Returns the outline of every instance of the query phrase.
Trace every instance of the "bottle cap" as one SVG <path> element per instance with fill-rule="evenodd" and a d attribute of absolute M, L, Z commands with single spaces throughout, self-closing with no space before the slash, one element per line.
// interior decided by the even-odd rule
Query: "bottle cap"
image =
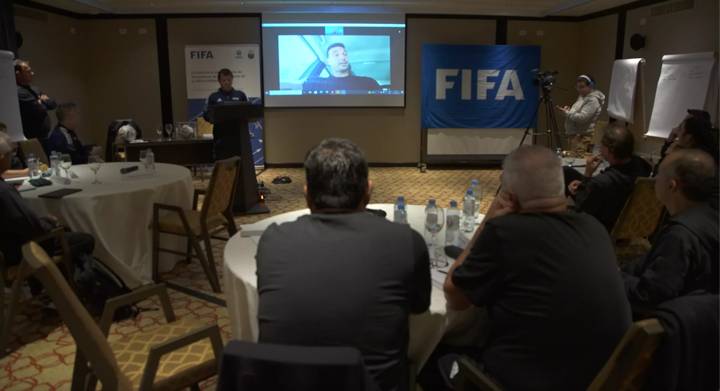
<path fill-rule="evenodd" d="M 466 192 L 466 195 L 473 195 L 473 191 L 470 187 Z"/>
<path fill-rule="evenodd" d="M 435 199 L 432 198 L 428 200 L 428 205 L 435 206 L 436 203 Z"/>
<path fill-rule="evenodd" d="M 451 200 L 450 203 L 450 207 L 452 208 L 456 208 L 457 206 L 457 202 L 455 200 Z"/>
<path fill-rule="evenodd" d="M 476 186 L 477 184 L 478 186 L 479 182 L 477 179 L 472 179 L 471 182 L 471 184 Z"/>
<path fill-rule="evenodd" d="M 404 204 L 405 198 L 404 200 L 404 196 L 400 195 L 402 196 L 398 196 L 397 198 L 397 202 L 403 202 Z"/>

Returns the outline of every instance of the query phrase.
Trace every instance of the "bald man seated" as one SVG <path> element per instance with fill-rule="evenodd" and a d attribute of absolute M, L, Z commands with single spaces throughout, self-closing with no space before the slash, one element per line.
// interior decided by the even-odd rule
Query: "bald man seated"
<path fill-rule="evenodd" d="M 632 304 L 641 307 L 653 307 L 663 302 L 699 290 L 718 294 L 718 234 L 718 212 L 707 202 L 712 196 L 717 173 L 714 159 L 707 153 L 697 149 L 682 149 L 674 151 L 665 158 L 660 165 L 655 184 L 655 191 L 658 198 L 667 209 L 670 217 L 661 230 L 647 256 L 640 262 L 629 266 L 623 276 L 627 294 Z"/>
<path fill-rule="evenodd" d="M 567 209 L 561 160 L 550 150 L 539 146 L 526 146 L 518 149 L 505 159 L 501 178 L 502 190 L 493 203 L 482 226 L 449 271 L 444 286 L 448 307 L 455 310 L 463 310 L 473 306 L 488 308 L 490 336 L 486 344 L 474 357 L 489 375 L 507 390 L 579 390 L 587 387 L 609 357 L 631 323 L 630 309 L 617 268 L 613 247 L 605 228 L 594 217 Z"/>

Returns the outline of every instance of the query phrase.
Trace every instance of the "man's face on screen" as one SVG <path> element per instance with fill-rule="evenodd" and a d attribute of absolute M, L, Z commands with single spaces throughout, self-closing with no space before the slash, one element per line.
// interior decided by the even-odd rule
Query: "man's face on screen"
<path fill-rule="evenodd" d="M 328 52 L 327 65 L 331 72 L 333 76 L 338 77 L 345 77 L 349 75 L 349 70 L 350 66 L 348 57 L 345 48 L 339 46 L 331 48 Z"/>

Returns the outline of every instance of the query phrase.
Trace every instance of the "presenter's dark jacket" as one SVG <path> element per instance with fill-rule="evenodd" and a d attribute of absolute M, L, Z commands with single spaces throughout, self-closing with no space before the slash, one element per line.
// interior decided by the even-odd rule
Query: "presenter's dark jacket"
<path fill-rule="evenodd" d="M 48 155 L 53 151 L 70 155 L 73 164 L 86 164 L 88 161 L 88 155 L 87 148 L 82 144 L 75 131 L 67 128 L 59 124 L 49 133 L 45 144 Z"/>
<path fill-rule="evenodd" d="M 407 390 L 408 314 L 425 312 L 429 308 L 431 287 L 427 246 L 421 236 L 407 225 L 397 224 L 365 212 L 335 214 L 314 214 L 301 217 L 296 221 L 268 227 L 260 239 L 257 252 L 259 341 L 264 342 L 297 345 L 326 346 L 350 346 L 358 348 L 363 355 L 366 367 L 381 390 Z"/>
<path fill-rule="evenodd" d="M 633 265 L 623 275 L 627 294 L 631 302 L 642 307 L 651 307 L 668 300 L 700 290 L 718 294 L 718 264 L 720 255 L 718 251 L 718 212 L 707 204 L 689 209 L 670 218 L 662 229 L 649 253 L 639 264 Z"/>
<path fill-rule="evenodd" d="M 47 112 L 49 110 L 54 110 L 57 106 L 54 100 L 50 99 L 44 102 L 39 102 L 40 97 L 43 93 L 37 88 L 32 86 L 17 85 L 17 90 L 24 136 L 29 139 L 36 138 L 42 142 L 47 136 L 51 128 L 51 121 Z"/>
<path fill-rule="evenodd" d="M 631 323 L 631 311 L 616 264 L 614 249 L 608 234 L 598 221 L 587 214 L 570 211 L 561 213 L 529 213 L 511 214 L 489 220 L 467 258 L 453 273 L 452 281 L 474 305 L 488 308 L 490 336 L 478 359 L 484 366 L 484 370 L 508 390 L 585 390 L 605 363 Z"/>
<path fill-rule="evenodd" d="M 577 209 L 595 217 L 605 226 L 607 230 L 611 231 L 629 196 L 633 191 L 636 178 L 649 176 L 652 168 L 646 161 L 639 157 L 633 155 L 627 163 L 608 167 L 599 174 L 591 178 L 586 179 L 574 196 L 575 205 Z"/>
<path fill-rule="evenodd" d="M 210 112 L 213 106 L 220 104 L 224 102 L 247 102 L 248 100 L 246 94 L 242 91 L 233 89 L 227 93 L 221 89 L 217 89 L 219 90 L 210 95 L 207 100 L 205 108 L 202 114 L 203 118 L 207 121 L 212 123 L 213 121 L 210 116 Z"/>
<path fill-rule="evenodd" d="M 351 75 L 346 77 L 336 77 L 332 76 L 324 78 L 318 77 L 310 78 L 304 82 L 302 88 L 304 93 L 311 91 L 354 91 L 362 91 L 379 90 L 380 88 L 379 84 L 373 79 L 369 77 Z"/>

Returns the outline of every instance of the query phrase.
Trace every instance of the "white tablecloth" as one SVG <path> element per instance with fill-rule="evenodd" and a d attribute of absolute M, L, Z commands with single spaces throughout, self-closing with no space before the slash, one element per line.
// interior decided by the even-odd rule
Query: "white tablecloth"
<path fill-rule="evenodd" d="M 258 307 L 257 281 L 255 256 L 260 235 L 270 224 L 294 221 L 300 216 L 310 213 L 308 208 L 278 215 L 252 224 L 241 226 L 241 231 L 230 239 L 224 251 L 224 275 L 227 306 L 233 338 L 246 341 L 257 341 L 258 337 L 257 311 Z M 419 370 L 442 338 L 448 333 L 456 332 L 465 335 L 458 330 L 474 327 L 478 320 L 483 320 L 483 312 L 474 309 L 461 312 L 457 312 L 446 309 L 446 303 L 442 289 L 442 282 L 446 274 L 437 270 L 432 270 L 433 284 L 429 311 L 419 315 L 412 315 L 410 319 L 410 336 L 408 356 Z M 409 205 L 407 209 L 408 213 L 408 224 L 422 234 L 424 225 L 424 206 Z M 385 210 L 388 220 L 393 218 L 393 204 L 370 204 L 368 208 Z M 444 238 L 444 230 L 437 234 L 439 238 Z"/>
<path fill-rule="evenodd" d="M 192 203 L 192 178 L 189 170 L 181 166 L 157 163 L 155 173 L 148 172 L 138 163 L 103 163 L 98 173 L 99 184 L 92 184 L 94 174 L 87 165 L 72 166 L 71 171 L 77 176 L 68 184 L 63 183 L 64 178 L 52 177 L 53 185 L 37 188 L 31 191 L 22 191 L 32 187 L 27 183 L 20 188 L 21 194 L 35 212 L 41 216 L 50 214 L 59 218 L 62 223 L 73 231 L 91 233 L 95 238 L 95 255 L 116 272 L 129 287 L 133 288 L 151 281 L 152 237 L 150 226 L 152 219 L 153 202 L 175 205 L 188 210 Z M 185 251 L 184 240 L 174 236 L 160 235 L 161 247 Z M 40 198 L 39 195 L 63 188 L 76 188 L 82 191 L 57 199 Z M 163 256 L 161 260 L 161 270 L 169 270 L 179 257 Z M 140 166 L 140 170 L 124 175 L 120 175 L 120 167 Z"/>

